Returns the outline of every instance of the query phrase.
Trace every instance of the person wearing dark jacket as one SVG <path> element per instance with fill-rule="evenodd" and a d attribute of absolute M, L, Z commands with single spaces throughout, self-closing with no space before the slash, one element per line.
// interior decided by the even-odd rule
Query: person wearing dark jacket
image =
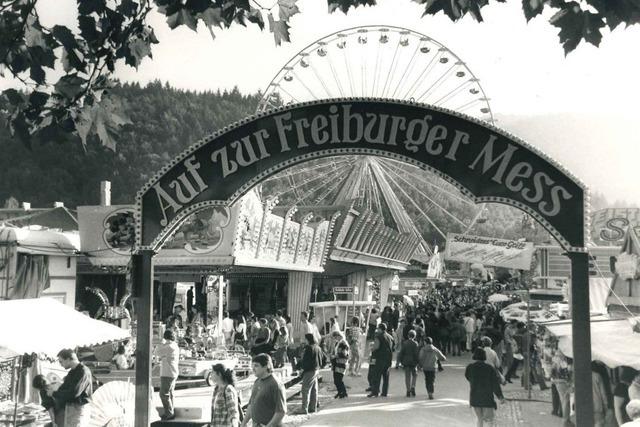
<path fill-rule="evenodd" d="M 344 398 L 348 397 L 346 387 L 343 380 L 349 358 L 349 345 L 341 331 L 334 331 L 332 334 L 334 344 L 334 348 L 331 355 L 331 362 L 333 374 L 334 384 L 337 390 L 337 394 L 333 398 Z"/>
<path fill-rule="evenodd" d="M 88 426 L 91 419 L 91 408 L 89 402 L 93 392 L 92 381 L 92 374 L 89 368 L 79 362 L 76 354 L 73 350 L 65 349 L 58 352 L 58 361 L 64 368 L 69 370 L 60 387 L 55 391 L 49 391 L 48 394 L 54 399 L 56 407 L 65 408 L 64 426 L 83 427 Z"/>
<path fill-rule="evenodd" d="M 395 344 L 393 338 L 387 332 L 386 324 L 380 323 L 375 332 L 375 338 L 372 353 L 372 358 L 374 361 L 374 375 L 372 376 L 371 393 L 366 397 L 376 397 L 379 395 L 385 398 L 388 394 L 389 382 L 389 370 L 392 364 L 393 352 L 395 348 Z M 380 386 L 382 382 L 382 389 L 380 394 Z"/>
<path fill-rule="evenodd" d="M 301 409 L 295 413 L 299 414 L 307 414 L 311 412 L 315 412 L 317 408 L 317 397 L 319 370 L 325 363 L 325 357 L 313 334 L 307 332 L 305 339 L 307 344 L 304 349 L 299 368 L 302 370 L 302 386 L 301 390 L 302 404 Z"/>
<path fill-rule="evenodd" d="M 473 355 L 474 362 L 467 366 L 465 372 L 465 376 L 470 384 L 470 405 L 473 409 L 477 418 L 477 427 L 483 427 L 485 421 L 488 425 L 492 425 L 494 418 L 494 412 L 497 407 L 494 396 L 498 397 L 502 403 L 504 400 L 497 371 L 493 366 L 485 363 L 486 357 L 484 349 L 480 348 L 476 348 Z"/>
<path fill-rule="evenodd" d="M 415 386 L 417 378 L 417 368 L 419 360 L 419 347 L 415 339 L 417 333 L 413 330 L 409 330 L 408 335 L 409 339 L 403 342 L 401 349 L 398 355 L 398 359 L 402 365 L 405 373 L 406 397 L 416 397 Z"/>

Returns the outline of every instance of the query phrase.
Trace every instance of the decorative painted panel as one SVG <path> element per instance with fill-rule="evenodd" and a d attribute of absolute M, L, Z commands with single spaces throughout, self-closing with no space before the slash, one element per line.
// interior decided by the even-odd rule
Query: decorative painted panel
<path fill-rule="evenodd" d="M 295 253 L 296 245 L 298 238 L 300 228 L 300 224 L 294 222 L 288 221 L 285 227 L 285 231 L 281 249 L 279 261 L 285 263 L 292 263 L 294 259 Z"/>

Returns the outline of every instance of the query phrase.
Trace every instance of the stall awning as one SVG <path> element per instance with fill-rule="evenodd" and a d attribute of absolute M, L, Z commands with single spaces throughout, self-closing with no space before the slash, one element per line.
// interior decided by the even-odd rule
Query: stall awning
<path fill-rule="evenodd" d="M 9 227 L 0 226 L 0 243 L 13 243 L 17 245 L 17 252 L 23 253 L 41 255 L 75 256 L 80 249 L 80 238 L 78 232 L 62 232 L 44 229 L 36 226 L 27 228 Z"/>
<path fill-rule="evenodd" d="M 4 326 L 0 332 L 0 358 L 11 357 L 26 353 L 34 353 L 55 357 L 61 349 L 95 345 L 113 341 L 126 339 L 130 337 L 130 332 L 105 322 L 93 319 L 54 299 L 43 297 L 41 298 L 0 301 L 0 324 Z"/>
<path fill-rule="evenodd" d="M 640 333 L 634 333 L 630 322 L 626 319 L 611 320 L 598 317 L 591 317 L 591 339 L 592 359 L 601 361 L 611 368 L 622 366 L 629 366 L 640 370 Z M 546 322 L 544 326 L 559 339 L 558 345 L 561 352 L 568 357 L 573 357 L 571 326 L 571 321 Z"/>

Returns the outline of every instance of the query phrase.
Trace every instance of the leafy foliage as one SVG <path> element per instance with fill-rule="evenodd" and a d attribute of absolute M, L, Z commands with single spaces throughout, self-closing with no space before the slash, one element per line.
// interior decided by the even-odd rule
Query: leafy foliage
<path fill-rule="evenodd" d="M 299 11 L 296 0 L 278 0 L 266 7 L 260 4 L 263 0 L 153 0 L 77 0 L 78 28 L 73 30 L 63 25 L 45 26 L 40 19 L 37 7 L 38 0 L 0 0 L 0 74 L 5 73 L 21 81 L 27 90 L 24 94 L 11 89 L 2 92 L 5 102 L 2 112 L 11 132 L 28 146 L 34 141 L 44 141 L 54 138 L 64 141 L 79 141 L 85 149 L 89 140 L 95 136 L 105 147 L 116 148 L 116 136 L 126 124 L 118 101 L 109 98 L 109 74 L 113 72 L 118 61 L 137 68 L 145 58 L 152 58 L 152 45 L 159 43 L 147 20 L 148 13 L 154 9 L 164 15 L 170 28 L 185 26 L 195 31 L 202 25 L 215 37 L 214 28 L 228 28 L 235 23 L 242 25 L 253 24 L 264 30 L 266 20 L 276 45 L 290 41 L 290 20 Z M 613 29 L 621 24 L 634 25 L 640 21 L 640 2 L 636 0 L 522 0 L 523 13 L 528 21 L 548 10 L 556 11 L 549 23 L 559 29 L 559 39 L 567 54 L 584 41 L 598 46 L 602 38 L 602 27 Z M 482 8 L 489 4 L 491 0 L 414 0 L 424 7 L 423 15 L 445 14 L 454 22 L 468 14 L 482 22 Z M 328 0 L 329 13 L 339 10 L 345 13 L 360 6 L 374 6 L 377 0 Z"/>
<path fill-rule="evenodd" d="M 52 139 L 34 146 L 31 152 L 5 129 L 0 128 L 0 202 L 12 196 L 21 201 L 31 202 L 34 207 L 51 206 L 54 201 L 63 201 L 67 207 L 99 203 L 99 182 L 106 179 L 112 182 L 113 204 L 133 203 L 136 191 L 158 170 L 186 148 L 208 134 L 253 113 L 258 103 L 259 95 L 242 95 L 236 90 L 228 92 L 184 92 L 156 82 L 143 87 L 136 84 L 115 85 L 111 90 L 110 103 L 124 106 L 131 123 L 119 128 L 119 139 L 128 142 L 119 145 L 117 152 L 107 147 L 93 134 L 87 138 L 86 150 L 79 144 L 64 144 L 60 139 Z M 90 111 L 96 115 L 92 124 L 98 133 L 103 132 L 100 122 L 104 124 L 104 131 L 111 132 L 111 128 L 104 123 L 101 108 Z M 0 101 L 0 108 L 7 103 Z"/>

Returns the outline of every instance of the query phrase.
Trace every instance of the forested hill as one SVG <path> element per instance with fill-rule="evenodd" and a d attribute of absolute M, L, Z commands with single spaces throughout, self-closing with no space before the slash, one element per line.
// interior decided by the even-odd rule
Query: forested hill
<path fill-rule="evenodd" d="M 86 154 L 80 144 L 49 142 L 43 145 L 35 144 L 31 152 L 19 142 L 11 138 L 6 128 L 0 127 L 0 204 L 11 196 L 21 202 L 30 202 L 33 207 L 51 206 L 54 201 L 62 201 L 68 206 L 99 204 L 99 182 L 106 179 L 112 181 L 112 204 L 133 203 L 136 191 L 158 170 L 174 156 L 196 141 L 214 131 L 254 113 L 260 95 L 243 95 L 239 91 L 195 93 L 176 89 L 160 83 L 152 83 L 144 87 L 134 84 L 119 85 L 113 91 L 123 102 L 132 123 L 119 133 L 116 153 L 94 143 L 88 145 Z"/>
<path fill-rule="evenodd" d="M 174 156 L 196 141 L 218 129 L 253 114 L 260 98 L 259 94 L 243 95 L 239 91 L 198 93 L 179 90 L 160 83 L 153 83 L 144 87 L 134 84 L 125 84 L 114 88 L 113 93 L 120 98 L 132 123 L 120 131 L 115 152 L 101 146 L 96 142 L 89 144 L 85 153 L 80 143 L 62 143 L 51 141 L 43 145 L 35 144 L 30 152 L 23 144 L 11 138 L 7 130 L 0 126 L 0 208 L 3 201 L 12 196 L 20 202 L 30 202 L 33 207 L 52 206 L 54 201 L 63 201 L 67 207 L 75 208 L 80 205 L 94 205 L 99 203 L 99 181 L 106 180 L 112 181 L 112 204 L 132 204 L 137 191 L 148 179 Z M 448 214 L 467 221 L 473 217 L 478 209 L 439 194 L 432 195 L 445 210 L 435 207 L 412 188 L 404 188 L 410 198 L 419 201 L 422 210 L 444 231 L 459 232 L 464 230 Z M 492 205 L 487 207 L 486 221 L 479 221 L 472 231 L 476 234 L 517 239 L 523 235 L 522 213 L 506 206 Z M 406 208 L 427 241 L 442 243 L 443 238 L 414 205 L 401 198 Z M 536 233 L 532 240 L 546 240 L 546 233 Z M 421 191 L 431 193 L 431 187 L 420 184 Z"/>

